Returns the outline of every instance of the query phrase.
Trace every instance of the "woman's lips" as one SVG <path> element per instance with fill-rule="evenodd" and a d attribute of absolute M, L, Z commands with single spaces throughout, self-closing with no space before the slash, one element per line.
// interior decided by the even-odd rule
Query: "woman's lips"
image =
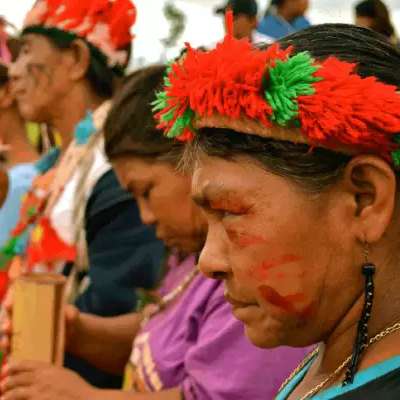
<path fill-rule="evenodd" d="M 245 308 L 253 306 L 257 306 L 259 304 L 252 302 L 246 302 L 238 300 L 231 295 L 227 292 L 226 293 L 225 291 L 224 296 L 227 302 L 231 304 L 233 307 L 234 308 Z"/>
<path fill-rule="evenodd" d="M 232 305 L 232 312 L 236 319 L 240 321 L 245 324 L 250 323 L 256 319 L 257 319 L 257 312 L 259 311 L 259 307 L 257 303 L 241 301 L 236 299 L 229 294 L 225 292 L 225 297 L 226 301 Z"/>

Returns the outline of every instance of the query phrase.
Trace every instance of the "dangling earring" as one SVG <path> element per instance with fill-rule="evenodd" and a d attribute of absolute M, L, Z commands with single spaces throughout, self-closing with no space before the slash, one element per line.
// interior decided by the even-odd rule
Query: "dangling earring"
<path fill-rule="evenodd" d="M 365 294 L 364 305 L 361 317 L 358 324 L 356 340 L 355 340 L 352 357 L 343 382 L 343 386 L 353 383 L 362 352 L 364 351 L 368 344 L 368 323 L 371 315 L 374 293 L 374 285 L 373 278 L 376 268 L 374 264 L 368 261 L 369 257 L 369 247 L 366 242 L 364 249 L 365 262 L 362 267 L 362 273 L 365 278 Z"/>

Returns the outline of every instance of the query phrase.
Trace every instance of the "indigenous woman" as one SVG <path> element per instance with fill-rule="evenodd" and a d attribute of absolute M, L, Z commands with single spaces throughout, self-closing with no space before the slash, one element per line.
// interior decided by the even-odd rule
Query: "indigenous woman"
<path fill-rule="evenodd" d="M 81 285 L 76 303 L 80 310 L 100 315 L 110 316 L 133 311 L 136 302 L 135 287 L 152 287 L 157 279 L 163 249 L 151 230 L 141 224 L 136 204 L 120 186 L 103 151 L 102 125 L 109 108 L 109 99 L 128 62 L 132 37 L 130 31 L 136 16 L 135 9 L 130 0 L 86 0 L 82 1 L 64 0 L 38 0 L 27 17 L 23 33 L 23 46 L 17 60 L 10 69 L 15 94 L 21 113 L 26 120 L 46 123 L 62 136 L 61 156 L 50 171 L 36 179 L 22 206 L 20 220 L 3 252 L 6 261 L 11 261 L 11 271 L 44 271 L 67 272 L 72 268 L 72 276 L 82 277 L 88 269 L 88 276 Z M 108 384 L 107 377 L 91 376 L 96 384 Z M 74 367 L 83 372 L 90 367 L 73 363 Z"/>
<path fill-rule="evenodd" d="M 9 379 L 2 383 L 6 398 L 14 399 L 19 391 L 30 400 L 52 398 L 61 400 L 84 399 L 100 400 L 179 399 L 219 400 L 226 399 L 272 399 L 291 367 L 307 350 L 284 348 L 269 350 L 258 349 L 245 338 L 242 324 L 233 318 L 221 283 L 207 278 L 198 273 L 196 266 L 197 255 L 204 241 L 206 228 L 203 216 L 190 197 L 190 178 L 176 171 L 176 164 L 180 157 L 183 145 L 166 139 L 156 130 L 150 104 L 154 99 L 154 93 L 162 84 L 166 67 L 156 66 L 134 72 L 116 99 L 105 126 L 107 151 L 121 182 L 137 199 L 143 221 L 156 227 L 158 236 L 174 249 L 168 261 L 168 271 L 159 290 L 160 299 L 156 304 L 146 307 L 142 313 L 107 320 L 80 313 L 69 326 L 68 346 L 73 353 L 102 368 L 121 371 L 129 358 L 125 386 L 128 392 L 94 390 L 69 373 L 55 368 L 39 369 L 37 365 L 29 363 L 11 367 Z"/>
<path fill-rule="evenodd" d="M 279 393 L 276 399 L 399 399 L 400 395 L 400 284 L 399 264 L 400 206 L 398 179 L 400 163 L 400 105 L 399 52 L 378 34 L 365 29 L 346 25 L 320 25 L 293 35 L 266 49 L 252 49 L 249 43 L 235 40 L 230 34 L 214 51 L 199 52 L 190 48 L 184 60 L 171 66 L 164 91 L 159 96 L 158 117 L 168 136 L 190 141 L 185 158 L 193 168 L 192 195 L 205 212 L 209 226 L 206 243 L 199 259 L 199 267 L 208 276 L 225 282 L 227 299 L 231 303 L 235 317 L 244 323 L 247 336 L 259 347 L 272 348 L 283 345 L 304 346 L 321 343 L 298 367 Z"/>

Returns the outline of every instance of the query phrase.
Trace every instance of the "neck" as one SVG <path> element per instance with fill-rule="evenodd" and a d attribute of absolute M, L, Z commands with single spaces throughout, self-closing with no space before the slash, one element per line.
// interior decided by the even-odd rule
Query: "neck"
<path fill-rule="evenodd" d="M 364 302 L 364 293 L 361 293 L 344 317 L 324 342 L 318 362 L 314 365 L 314 373 L 318 375 L 324 375 L 331 374 L 348 356 L 352 354 L 354 341 L 356 336 L 357 325 L 361 315 Z M 400 321 L 400 297 L 398 291 L 398 279 L 394 275 L 389 284 L 387 279 L 380 281 L 378 275 L 375 283 L 376 287 L 382 290 L 377 290 L 374 299 L 371 318 L 368 325 L 369 338 L 373 337 L 387 328 Z M 387 359 L 400 354 L 400 330 L 384 337 L 365 350 L 362 356 L 359 366 L 359 370 L 367 368 Z M 338 377 L 337 381 L 343 380 L 343 374 Z"/>
<path fill-rule="evenodd" d="M 50 123 L 51 128 L 60 135 L 62 140 L 62 148 L 65 149 L 69 145 L 73 138 L 75 128 L 78 122 L 83 119 L 89 110 L 94 110 L 101 105 L 104 100 L 94 94 L 92 90 L 86 86 L 83 85 L 76 88 L 72 89 L 70 93 L 64 97 L 62 101 L 59 104 Z"/>
<path fill-rule="evenodd" d="M 1 131 L 0 135 L 4 138 L 4 143 L 10 146 L 10 150 L 7 154 L 7 166 L 12 167 L 17 164 L 33 162 L 38 159 L 38 154 L 28 140 L 24 122 L 19 115 L 18 110 L 14 107 L 8 110 L 3 110 L 3 117 L 1 123 Z"/>
<path fill-rule="evenodd" d="M 361 315 L 364 301 L 363 293 L 361 293 L 350 307 L 333 331 L 324 339 L 319 352 L 318 358 L 312 365 L 305 377 L 289 397 L 291 400 L 301 398 L 315 388 L 325 380 L 329 379 L 321 391 L 333 386 L 342 384 L 345 375 L 346 367 L 336 375 L 332 376 L 340 365 L 352 354 L 354 341 L 356 336 L 357 325 Z M 376 293 L 373 305 L 371 319 L 368 328 L 370 338 L 390 327 L 400 320 L 400 314 L 399 310 L 400 300 L 398 292 L 395 288 L 398 283 L 398 278 L 393 278 L 391 285 L 386 279 L 386 285 L 380 286 L 376 281 L 376 286 L 385 289 Z M 392 357 L 400 354 L 400 330 L 384 337 L 366 349 L 362 355 L 358 370 L 368 368 Z"/>

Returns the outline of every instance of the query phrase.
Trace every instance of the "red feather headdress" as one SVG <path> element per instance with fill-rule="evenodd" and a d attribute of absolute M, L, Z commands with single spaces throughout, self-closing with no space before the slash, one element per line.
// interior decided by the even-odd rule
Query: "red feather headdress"
<path fill-rule="evenodd" d="M 24 24 L 24 29 L 28 29 L 31 27 L 55 28 L 59 30 L 73 34 L 86 40 L 98 49 L 107 57 L 110 66 L 122 65 L 126 64 L 128 55 L 125 48 L 133 39 L 131 29 L 136 20 L 136 9 L 131 0 L 38 0 L 26 17 Z"/>
<path fill-rule="evenodd" d="M 193 49 L 188 45 L 185 57 L 171 65 L 166 78 L 164 91 L 157 94 L 154 109 L 161 129 L 169 136 L 185 141 L 192 138 L 201 127 L 229 128 L 239 132 L 323 147 L 352 154 L 365 152 L 378 154 L 400 167 L 399 135 L 400 131 L 400 97 L 396 87 L 379 82 L 375 77 L 363 78 L 356 73 L 356 65 L 331 57 L 321 62 L 316 61 L 308 52 L 294 53 L 292 48 L 283 50 L 276 43 L 265 50 L 255 49 L 247 39 L 237 40 L 232 35 L 232 15 L 228 13 L 227 18 L 231 30 L 223 41 L 214 50 L 204 51 Z"/>

